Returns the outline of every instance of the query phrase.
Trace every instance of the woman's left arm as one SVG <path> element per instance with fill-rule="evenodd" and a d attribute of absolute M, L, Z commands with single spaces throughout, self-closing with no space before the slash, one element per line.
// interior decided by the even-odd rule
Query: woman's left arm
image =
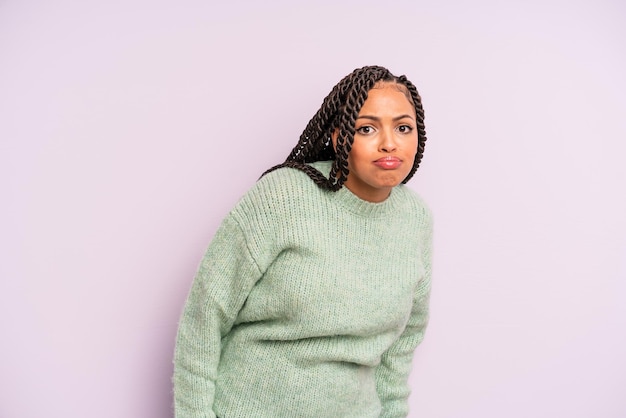
<path fill-rule="evenodd" d="M 429 316 L 429 302 L 431 286 L 432 234 L 432 223 L 429 221 L 423 235 L 422 259 L 424 264 L 424 274 L 415 291 L 411 313 L 405 329 L 398 339 L 381 357 L 381 361 L 376 370 L 376 382 L 377 390 L 382 406 L 381 418 L 404 417 L 408 416 L 408 398 L 410 391 L 408 384 L 408 377 L 411 370 L 414 351 L 423 339 Z"/>

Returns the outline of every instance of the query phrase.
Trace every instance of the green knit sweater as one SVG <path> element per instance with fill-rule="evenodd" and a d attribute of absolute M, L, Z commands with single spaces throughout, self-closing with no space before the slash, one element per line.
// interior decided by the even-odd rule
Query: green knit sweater
<path fill-rule="evenodd" d="M 409 390 L 407 380 L 415 347 L 421 342 L 427 322 L 430 286 L 432 221 L 430 213 L 422 200 L 405 186 L 397 186 L 383 203 L 372 203 L 361 200 L 344 187 L 337 192 L 322 191 L 304 172 L 289 168 L 281 168 L 261 178 L 228 215 L 216 233 L 201 263 L 180 322 L 176 346 L 174 379 L 175 413 L 177 418 L 198 417 L 317 417 L 403 417 L 407 415 Z M 311 164 L 327 175 L 330 168 L 329 161 Z"/>

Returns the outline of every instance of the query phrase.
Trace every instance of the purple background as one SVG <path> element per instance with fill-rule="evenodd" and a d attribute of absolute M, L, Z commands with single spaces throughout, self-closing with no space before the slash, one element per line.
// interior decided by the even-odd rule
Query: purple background
<path fill-rule="evenodd" d="M 423 95 L 429 139 L 422 167 L 409 185 L 426 197 L 436 216 L 434 284 L 431 327 L 414 360 L 410 416 L 430 418 L 624 417 L 626 385 L 626 172 L 623 155 L 626 151 L 626 7 L 622 1 L 342 1 L 291 2 L 277 0 L 232 2 L 135 0 L 106 2 L 3 0 L 0 9 L 0 417 L 166 418 L 171 416 L 171 362 L 178 317 L 201 255 L 223 217 L 263 170 L 283 160 L 324 97 L 341 77 L 362 65 L 379 64 L 409 76 Z"/>

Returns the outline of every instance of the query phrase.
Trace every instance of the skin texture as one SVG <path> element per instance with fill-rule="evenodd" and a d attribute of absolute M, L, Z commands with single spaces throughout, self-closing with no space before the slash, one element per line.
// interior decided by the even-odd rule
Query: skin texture
<path fill-rule="evenodd" d="M 401 86 L 391 83 L 380 83 L 370 90 L 356 120 L 354 142 L 348 157 L 349 174 L 344 186 L 361 199 L 372 202 L 382 202 L 389 196 L 391 189 L 401 183 L 410 172 L 417 152 L 418 138 L 416 127 L 416 117 L 414 107 L 407 97 Z M 387 164 L 380 161 L 387 157 L 394 159 Z M 332 137 L 333 143 L 336 147 L 337 132 Z"/>

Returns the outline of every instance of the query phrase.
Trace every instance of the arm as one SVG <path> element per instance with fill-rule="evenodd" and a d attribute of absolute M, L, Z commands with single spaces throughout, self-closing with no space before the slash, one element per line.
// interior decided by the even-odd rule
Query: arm
<path fill-rule="evenodd" d="M 381 357 L 381 362 L 376 370 L 376 382 L 377 390 L 382 406 L 381 418 L 406 417 L 408 413 L 408 398 L 410 391 L 408 384 L 408 378 L 411 368 L 414 351 L 423 339 L 429 316 L 429 301 L 431 285 L 431 263 L 432 227 L 429 222 L 423 238 L 423 249 L 422 254 L 425 272 L 415 291 L 412 310 L 405 329 L 398 339 Z"/>
<path fill-rule="evenodd" d="M 252 287 L 261 276 L 260 269 L 250 254 L 244 234 L 235 220 L 229 216 L 224 221 L 218 230 L 202 260 L 186 303 L 178 329 L 174 361 L 174 395 L 175 417 L 180 418 L 215 418 L 212 408 L 215 390 L 215 383 L 221 350 L 221 338 L 230 331 L 236 317 Z"/>

